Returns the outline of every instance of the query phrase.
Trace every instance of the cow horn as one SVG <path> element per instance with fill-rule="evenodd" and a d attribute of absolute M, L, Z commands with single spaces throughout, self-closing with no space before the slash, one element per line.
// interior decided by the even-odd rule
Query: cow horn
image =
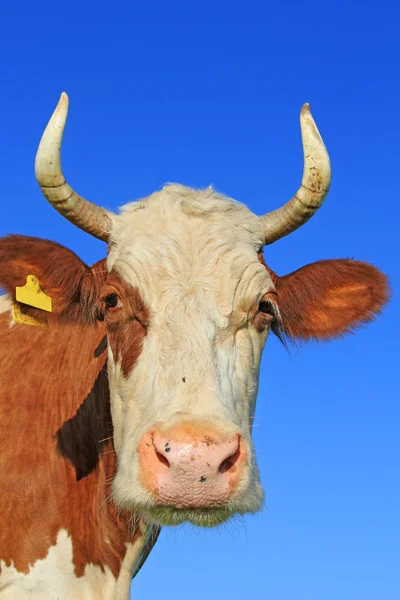
<path fill-rule="evenodd" d="M 265 243 L 267 245 L 272 243 L 291 233 L 302 225 L 315 214 L 322 204 L 329 190 L 331 177 L 331 170 L 329 156 L 310 111 L 309 105 L 305 104 L 301 109 L 300 120 L 304 157 L 304 168 L 301 186 L 293 197 L 282 207 L 260 217 L 263 226 Z"/>
<path fill-rule="evenodd" d="M 62 139 L 68 112 L 68 96 L 63 92 L 56 108 L 45 130 L 40 142 L 35 161 L 35 172 L 37 180 L 45 197 L 56 210 L 73 224 L 100 240 L 107 242 L 109 237 L 112 223 L 111 214 L 104 209 L 86 200 L 72 189 L 66 181 L 62 171 L 60 156 Z"/>

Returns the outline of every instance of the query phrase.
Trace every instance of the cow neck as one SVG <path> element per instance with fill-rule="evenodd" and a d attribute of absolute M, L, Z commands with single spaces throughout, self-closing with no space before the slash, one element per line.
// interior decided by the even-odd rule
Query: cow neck
<path fill-rule="evenodd" d="M 0 535 L 1 558 L 6 566 L 13 565 L 20 573 L 27 573 L 36 561 L 45 559 L 51 547 L 55 545 L 60 531 L 66 531 L 72 540 L 74 570 L 76 577 L 83 577 L 87 564 L 98 565 L 103 571 L 107 566 L 116 578 L 129 543 L 142 534 L 131 514 L 117 513 L 110 499 L 110 487 L 116 467 L 116 459 L 112 441 L 112 428 L 109 412 L 108 385 L 105 371 L 107 354 L 104 340 L 105 332 L 102 323 L 86 326 L 69 323 L 44 329 L 19 325 L 9 326 L 9 314 L 0 315 L 0 361 L 2 365 L 3 395 L 0 405 L 0 468 L 3 492 L 0 496 L 0 513 L 4 522 L 13 523 L 13 528 L 2 528 Z M 95 431 L 106 430 L 108 434 L 101 440 L 93 440 L 92 451 L 84 471 L 66 451 L 68 434 L 81 436 L 80 445 L 86 434 L 93 435 L 94 430 L 89 428 L 91 414 L 99 419 L 96 393 L 99 397 L 102 423 L 97 423 Z M 93 448 L 99 448 L 98 461 L 93 455 Z M 64 434 L 60 445 L 60 431 Z"/>

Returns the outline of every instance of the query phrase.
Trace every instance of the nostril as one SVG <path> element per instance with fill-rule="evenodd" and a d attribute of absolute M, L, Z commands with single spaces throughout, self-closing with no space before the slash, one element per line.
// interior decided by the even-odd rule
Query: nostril
<path fill-rule="evenodd" d="M 154 448 L 157 459 L 158 457 L 159 462 L 166 466 L 168 468 L 170 468 L 170 464 L 166 457 L 158 451 L 156 450 L 158 449 Z"/>
<path fill-rule="evenodd" d="M 219 467 L 219 472 L 223 474 L 231 470 L 235 470 L 233 468 L 239 459 L 241 453 L 240 448 L 240 442 L 238 442 L 238 446 L 235 452 L 224 460 Z"/>

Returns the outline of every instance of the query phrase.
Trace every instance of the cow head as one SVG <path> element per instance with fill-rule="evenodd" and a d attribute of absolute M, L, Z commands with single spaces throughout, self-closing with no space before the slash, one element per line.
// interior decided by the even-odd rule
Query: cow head
<path fill-rule="evenodd" d="M 108 243 L 107 275 L 91 306 L 98 318 L 104 321 L 108 337 L 109 359 L 108 363 L 115 448 L 118 456 L 118 470 L 112 487 L 116 504 L 139 512 L 150 520 L 163 524 L 176 524 L 187 520 L 199 525 L 214 525 L 234 514 L 259 511 L 263 499 L 251 436 L 262 350 L 270 332 L 300 339 L 327 339 L 338 336 L 373 318 L 387 300 L 386 278 L 372 265 L 348 260 L 322 261 L 305 267 L 285 277 L 278 277 L 263 261 L 260 249 L 295 230 L 311 217 L 322 204 L 330 185 L 329 157 L 307 106 L 302 108 L 301 121 L 305 161 L 302 185 L 294 197 L 282 208 L 258 218 L 243 205 L 210 189 L 197 191 L 180 185 L 169 185 L 145 199 L 128 205 L 116 216 L 82 198 L 65 182 L 60 163 L 61 142 L 69 102 L 64 94 L 42 138 L 36 161 L 36 175 L 45 196 L 62 215 L 84 230 Z"/>

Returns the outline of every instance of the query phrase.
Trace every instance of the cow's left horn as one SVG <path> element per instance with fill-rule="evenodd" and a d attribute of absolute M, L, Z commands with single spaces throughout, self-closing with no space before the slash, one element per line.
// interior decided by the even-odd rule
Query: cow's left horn
<path fill-rule="evenodd" d="M 304 156 L 304 168 L 301 186 L 291 200 L 282 207 L 261 217 L 264 234 L 265 244 L 270 244 L 291 233 L 302 225 L 315 214 L 322 204 L 329 190 L 331 178 L 331 170 L 329 156 L 310 111 L 309 105 L 305 104 L 302 108 L 300 115 L 300 119 Z"/>
<path fill-rule="evenodd" d="M 112 222 L 110 213 L 104 209 L 86 200 L 74 191 L 66 181 L 62 171 L 60 156 L 62 139 L 68 112 L 68 94 L 62 93 L 57 106 L 45 130 L 39 145 L 35 162 L 35 175 L 44 195 L 49 202 L 58 212 L 72 223 L 86 232 L 103 241 L 108 242 Z"/>

